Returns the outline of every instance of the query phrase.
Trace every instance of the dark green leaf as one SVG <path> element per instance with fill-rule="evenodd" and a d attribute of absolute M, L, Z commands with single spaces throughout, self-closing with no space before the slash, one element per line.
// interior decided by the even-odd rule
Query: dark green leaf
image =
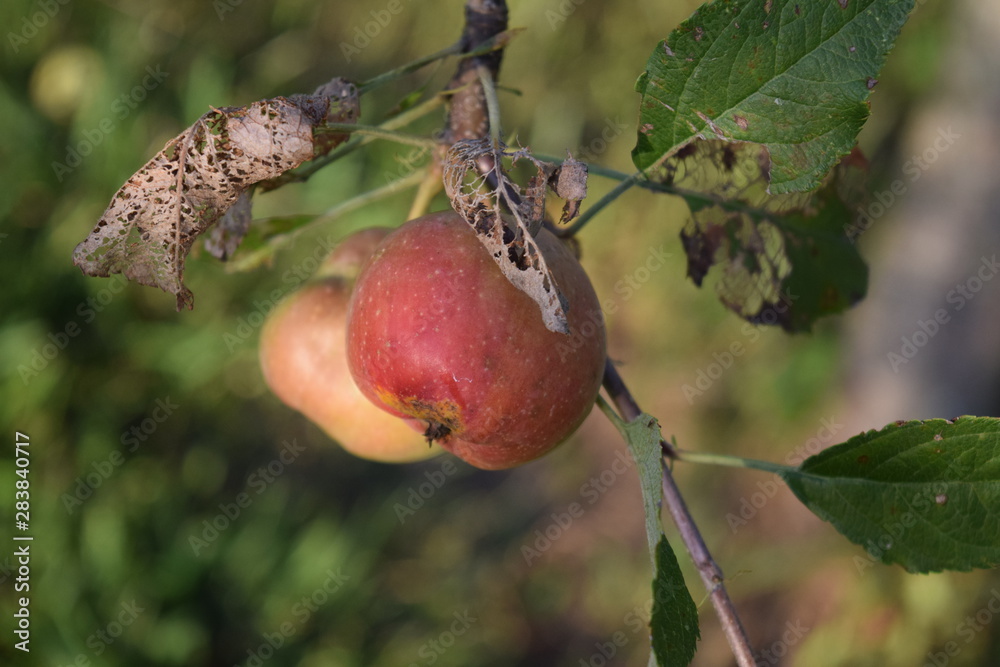
<path fill-rule="evenodd" d="M 854 542 L 865 547 L 871 557 L 886 563 L 897 563 L 914 572 L 987 568 L 1000 564 L 1000 419 L 964 417 L 951 421 L 938 419 L 919 422 L 900 422 L 878 431 L 868 431 L 806 460 L 799 469 L 786 469 L 779 472 L 791 489 L 808 508 Z"/>
<path fill-rule="evenodd" d="M 697 608 L 686 586 L 676 557 L 666 538 L 662 536 L 656 548 L 656 573 L 653 583 L 654 600 L 651 623 L 653 653 L 660 667 L 687 667 L 693 658 L 700 635 Z"/>
<path fill-rule="evenodd" d="M 867 101 L 885 59 L 914 4 L 914 0 L 829 0 L 806 2 L 787 0 L 719 0 L 702 6 L 655 48 L 636 87 L 642 95 L 637 146 L 633 150 L 634 164 L 643 171 L 657 165 L 690 142 L 699 139 L 754 142 L 765 147 L 770 163 L 770 193 L 786 193 L 814 189 L 841 156 L 849 153 L 868 114 Z"/>

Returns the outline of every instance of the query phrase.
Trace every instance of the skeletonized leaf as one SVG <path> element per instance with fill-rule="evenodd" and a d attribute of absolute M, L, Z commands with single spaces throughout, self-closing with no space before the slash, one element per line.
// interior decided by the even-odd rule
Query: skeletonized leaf
<path fill-rule="evenodd" d="M 845 310 L 864 297 L 867 289 L 867 269 L 852 239 L 853 211 L 862 203 L 867 163 L 857 150 L 838 164 L 825 180 L 823 187 L 813 193 L 767 194 L 769 163 L 766 152 L 757 144 L 706 140 L 691 144 L 650 174 L 654 180 L 675 186 L 691 210 L 692 218 L 680 235 L 688 260 L 688 275 L 699 287 L 711 267 L 718 264 L 724 270 L 716 286 L 721 302 L 746 320 L 758 324 L 779 325 L 791 332 L 808 331 L 817 318 Z"/>
<path fill-rule="evenodd" d="M 526 150 L 510 151 L 500 142 L 496 145 L 489 139 L 464 139 L 454 144 L 449 150 L 445 160 L 443 177 L 445 188 L 454 209 L 471 225 L 506 277 L 513 285 L 528 295 L 538 304 L 546 327 L 551 331 L 568 334 L 567 303 L 552 275 L 534 238 L 543 225 L 545 193 L 551 177 L 557 172 L 557 166 L 535 159 Z M 506 158 L 514 163 L 525 158 L 536 167 L 537 173 L 523 191 L 507 177 L 503 164 Z M 563 191 L 575 196 L 581 192 L 586 195 L 586 170 L 577 170 L 573 176 L 568 176 Z M 502 204 L 513 213 L 509 216 L 501 213 Z"/>
<path fill-rule="evenodd" d="M 963 417 L 953 421 L 940 419 L 892 424 L 879 431 L 869 431 L 807 459 L 799 468 L 788 468 L 777 471 L 800 500 L 819 517 L 828 521 L 850 540 L 865 547 L 872 560 L 877 559 L 887 564 L 896 563 L 913 572 L 924 572 L 995 567 L 1000 561 L 1000 420 L 992 418 Z"/>
<path fill-rule="evenodd" d="M 325 130 L 325 123 L 355 122 L 360 111 L 355 85 L 337 78 L 308 96 L 279 97 L 252 103 L 246 107 L 214 109 L 169 143 L 121 187 L 89 236 L 74 250 L 74 263 L 88 276 L 107 276 L 119 273 L 141 284 L 155 286 L 177 296 L 177 308 L 193 307 L 193 295 L 183 283 L 184 261 L 197 237 L 223 216 L 245 191 L 257 182 L 274 177 L 328 151 L 347 138 L 345 134 Z"/>

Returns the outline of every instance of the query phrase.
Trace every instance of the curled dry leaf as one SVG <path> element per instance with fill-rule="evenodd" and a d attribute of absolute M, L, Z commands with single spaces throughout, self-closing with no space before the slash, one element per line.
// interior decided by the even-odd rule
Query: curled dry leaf
<path fill-rule="evenodd" d="M 588 171 L 587 164 L 576 160 L 570 154 L 567 159 L 555 170 L 549 180 L 550 185 L 557 195 L 565 201 L 561 219 L 561 223 L 567 223 L 578 215 L 580 210 L 580 204 L 587 195 L 587 183 Z"/>
<path fill-rule="evenodd" d="M 165 148 L 138 171 L 117 192 L 91 234 L 74 250 L 74 263 L 87 275 L 104 277 L 120 273 L 141 284 L 158 287 L 177 296 L 177 308 L 193 307 L 193 295 L 183 284 L 184 261 L 196 238 L 222 217 L 253 184 L 271 178 L 325 153 L 346 139 L 348 135 L 326 130 L 325 124 L 355 122 L 360 111 L 356 86 L 342 79 L 335 79 L 310 94 L 257 101 L 245 107 L 215 109 L 199 118 L 189 129 L 166 144 Z M 214 239 L 217 253 L 228 256 L 240 241 L 248 215 L 246 211 L 232 217 L 235 223 Z"/>
<path fill-rule="evenodd" d="M 525 150 L 511 151 L 502 143 L 486 139 L 466 139 L 453 144 L 444 161 L 444 185 L 453 207 L 473 228 L 508 280 L 516 287 L 527 294 L 539 305 L 545 325 L 551 331 L 568 334 L 567 305 L 534 238 L 543 223 L 546 185 L 557 182 L 561 168 L 536 159 Z M 523 191 L 507 177 L 503 166 L 505 158 L 513 164 L 523 159 L 530 161 L 538 171 Z M 500 214 L 502 205 L 512 212 L 509 216 Z M 582 192 L 586 193 L 586 172 L 584 168 Z"/>

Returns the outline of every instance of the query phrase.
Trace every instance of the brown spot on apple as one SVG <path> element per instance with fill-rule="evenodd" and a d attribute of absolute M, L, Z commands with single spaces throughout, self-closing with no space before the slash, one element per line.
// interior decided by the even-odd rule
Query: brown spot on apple
<path fill-rule="evenodd" d="M 391 392 L 383 388 L 376 388 L 376 394 L 380 401 L 394 411 L 416 419 L 439 425 L 445 431 L 440 437 L 461 429 L 463 421 L 461 410 L 455 402 L 447 399 L 435 401 L 424 400 L 416 396 L 398 397 Z"/>

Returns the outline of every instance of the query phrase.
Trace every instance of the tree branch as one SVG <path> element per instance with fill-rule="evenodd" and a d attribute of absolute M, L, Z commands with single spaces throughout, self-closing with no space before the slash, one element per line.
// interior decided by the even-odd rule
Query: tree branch
<path fill-rule="evenodd" d="M 755 667 L 755 661 L 749 641 L 733 603 L 726 590 L 722 571 L 713 559 L 695 523 L 673 478 L 669 465 L 663 460 L 662 470 L 664 502 L 678 529 L 682 540 L 698 571 L 707 590 L 728 642 L 740 667 Z M 640 416 L 641 410 L 612 362 L 608 360 L 605 367 L 603 385 L 624 419 L 631 421 Z M 665 458 L 676 458 L 676 452 L 671 444 L 661 440 L 661 447 Z"/>
<path fill-rule="evenodd" d="M 496 101 L 495 85 L 503 55 L 502 49 L 497 49 L 486 54 L 462 59 L 446 89 L 455 91 L 450 99 L 448 121 L 443 144 L 447 147 L 463 139 L 479 139 L 491 135 L 499 137 L 500 127 L 492 127 L 490 110 L 492 106 L 492 123 L 499 124 L 499 110 Z M 460 42 L 466 51 L 474 51 L 480 44 L 494 39 L 507 30 L 508 12 L 505 0 L 467 0 L 465 8 L 466 23 Z M 495 190 L 499 186 L 492 159 L 484 156 L 477 165 L 477 171 L 486 178 L 487 186 Z M 517 200 L 517 195 L 508 187 L 506 192 Z"/>
<path fill-rule="evenodd" d="M 446 89 L 455 91 L 450 99 L 447 128 L 444 143 L 449 146 L 463 139 L 479 139 L 489 134 L 489 122 L 484 91 L 479 72 L 481 66 L 496 80 L 502 59 L 502 48 L 488 53 L 461 60 Z M 465 7 L 465 26 L 459 42 L 462 52 L 472 51 L 485 42 L 506 31 L 508 22 L 508 12 L 505 0 L 467 0 Z"/>

